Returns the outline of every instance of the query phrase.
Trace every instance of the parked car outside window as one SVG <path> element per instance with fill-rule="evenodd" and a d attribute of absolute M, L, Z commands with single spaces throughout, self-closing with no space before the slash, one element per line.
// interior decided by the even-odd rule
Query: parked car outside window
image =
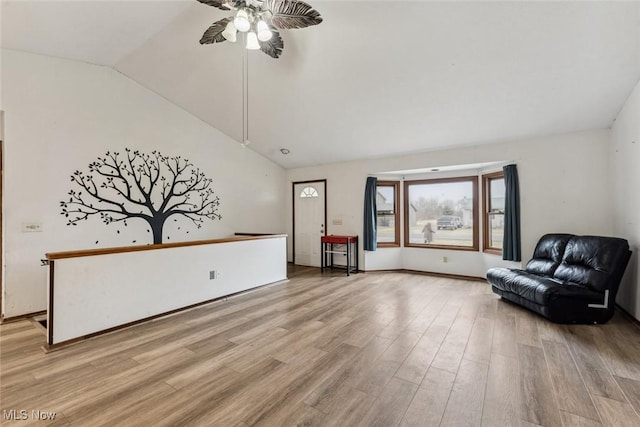
<path fill-rule="evenodd" d="M 445 229 L 454 230 L 461 227 L 462 223 L 459 217 L 449 216 L 443 216 L 437 219 L 437 230 Z"/>

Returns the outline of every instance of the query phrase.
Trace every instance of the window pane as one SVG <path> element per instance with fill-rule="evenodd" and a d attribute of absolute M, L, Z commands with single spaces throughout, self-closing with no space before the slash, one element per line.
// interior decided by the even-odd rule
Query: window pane
<path fill-rule="evenodd" d="M 505 188 L 504 177 L 499 179 L 490 179 L 490 187 L 489 191 L 491 196 L 489 210 L 492 211 L 497 211 L 504 212 L 505 202 Z"/>
<path fill-rule="evenodd" d="M 395 242 L 395 215 L 377 215 L 377 242 Z"/>
<path fill-rule="evenodd" d="M 425 184 L 409 184 L 408 189 L 408 212 L 409 244 L 426 244 L 473 247 L 474 243 L 473 237 L 473 200 L 474 194 L 472 181 Z"/>
<path fill-rule="evenodd" d="M 505 185 L 504 174 L 500 171 L 483 176 L 483 193 L 485 196 L 484 202 L 483 223 L 484 234 L 483 245 L 483 250 L 487 252 L 498 254 L 501 252 L 503 243 L 504 225 L 505 193 Z"/>
<path fill-rule="evenodd" d="M 503 214 L 489 214 L 490 221 L 489 228 L 489 237 L 488 241 L 491 248 L 495 248 L 502 249 L 503 245 L 504 216 Z"/>
<path fill-rule="evenodd" d="M 377 243 L 396 243 L 396 214 L 395 208 L 396 196 L 395 192 L 396 188 L 394 185 L 377 185 L 377 192 L 376 204 L 377 208 Z"/>
<path fill-rule="evenodd" d="M 301 190 L 299 197 L 302 198 L 306 198 L 313 197 L 311 198 L 319 197 L 319 195 L 317 191 L 314 187 L 310 186 L 307 186 Z"/>
<path fill-rule="evenodd" d="M 382 211 L 386 210 L 393 209 L 394 203 L 394 186 L 377 186 L 377 207 L 378 211 Z"/>

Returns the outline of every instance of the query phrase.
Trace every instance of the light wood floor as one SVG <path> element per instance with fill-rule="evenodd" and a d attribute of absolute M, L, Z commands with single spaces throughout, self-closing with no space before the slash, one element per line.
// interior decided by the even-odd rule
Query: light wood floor
<path fill-rule="evenodd" d="M 48 425 L 32 419 L 32 410 L 58 413 L 51 425 L 104 426 L 166 426 L 189 425 L 224 426 L 441 426 L 640 426 L 640 329 L 620 314 L 603 326 L 557 326 L 492 294 L 486 283 L 403 273 L 333 274 L 321 276 L 318 269 L 292 269 L 289 282 L 106 335 L 45 355 L 40 347 L 46 342 L 42 331 L 29 320 L 1 325 L 1 410 L 27 410 L 30 420 L 17 422 L 0 421 L 1 425 Z"/>

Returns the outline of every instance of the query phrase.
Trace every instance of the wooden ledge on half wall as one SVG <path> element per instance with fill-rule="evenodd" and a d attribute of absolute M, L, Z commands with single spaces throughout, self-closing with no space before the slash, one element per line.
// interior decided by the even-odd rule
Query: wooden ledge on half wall
<path fill-rule="evenodd" d="M 287 237 L 287 234 L 238 233 L 231 237 L 217 239 L 200 240 L 180 242 L 156 244 L 129 246 L 82 250 L 55 252 L 45 254 L 47 260 L 52 260 L 102 255 L 131 252 L 145 251 L 163 249 L 213 244 L 240 241 Z"/>

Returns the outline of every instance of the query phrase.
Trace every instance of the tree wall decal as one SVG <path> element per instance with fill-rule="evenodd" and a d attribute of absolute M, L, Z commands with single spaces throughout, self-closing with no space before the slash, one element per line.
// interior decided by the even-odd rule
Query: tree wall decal
<path fill-rule="evenodd" d="M 221 219 L 218 210 L 220 202 L 211 187 L 212 179 L 208 178 L 188 160 L 178 156 L 171 157 L 162 155 L 158 150 L 148 154 L 126 148 L 124 155 L 108 151 L 104 156 L 89 164 L 87 173 L 77 170 L 71 176 L 71 181 L 80 189 L 68 191 L 69 199 L 60 202 L 61 214 L 68 218 L 67 225 L 76 226 L 80 222 L 94 216 L 99 217 L 105 225 L 121 222 L 126 226 L 129 219 L 140 219 L 146 221 L 153 232 L 153 243 L 162 243 L 163 230 L 165 221 L 171 217 L 180 216 L 188 219 L 200 229 L 205 219 Z"/>

